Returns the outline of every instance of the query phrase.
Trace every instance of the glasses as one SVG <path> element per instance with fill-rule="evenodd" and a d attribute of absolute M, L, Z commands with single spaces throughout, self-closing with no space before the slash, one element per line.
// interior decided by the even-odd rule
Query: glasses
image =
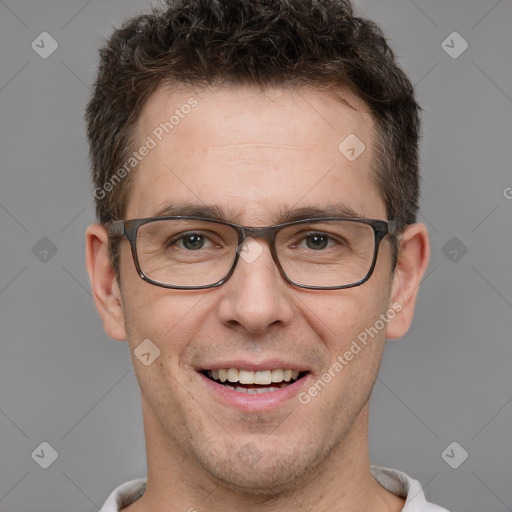
<path fill-rule="evenodd" d="M 358 218 L 342 218 L 330 217 L 299 220 L 266 227 L 249 227 L 214 219 L 191 216 L 172 216 L 116 221 L 108 225 L 109 237 L 125 237 L 129 240 L 136 269 L 140 277 L 148 283 L 165 288 L 193 290 L 217 287 L 223 284 L 231 277 L 241 256 L 249 264 L 263 252 L 263 247 L 252 239 L 261 239 L 268 242 L 271 254 L 283 278 L 289 283 L 301 288 L 324 290 L 343 289 L 361 285 L 369 279 L 375 267 L 380 243 L 386 235 L 395 236 L 397 229 L 396 222 Z"/>

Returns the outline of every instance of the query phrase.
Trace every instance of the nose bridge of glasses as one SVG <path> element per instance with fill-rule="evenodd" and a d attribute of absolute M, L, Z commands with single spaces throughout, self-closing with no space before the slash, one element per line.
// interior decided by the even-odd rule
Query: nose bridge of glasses
<path fill-rule="evenodd" d="M 238 255 L 247 263 L 251 263 L 258 259 L 264 251 L 264 246 L 267 244 L 272 258 L 280 269 L 280 265 L 278 261 L 274 241 L 277 228 L 273 226 L 255 227 L 240 226 L 238 231 L 239 233 L 239 243 L 237 251 Z M 261 241 L 266 242 L 266 244 L 262 244 Z"/>
<path fill-rule="evenodd" d="M 243 242 L 249 238 L 258 238 L 267 241 L 271 245 L 273 240 L 276 229 L 272 226 L 258 227 L 245 227 L 245 226 L 241 228 L 241 242 Z"/>

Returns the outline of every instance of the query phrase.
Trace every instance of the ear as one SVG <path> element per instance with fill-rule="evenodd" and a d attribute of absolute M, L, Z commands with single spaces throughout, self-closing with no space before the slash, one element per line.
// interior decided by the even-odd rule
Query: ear
<path fill-rule="evenodd" d="M 95 305 L 103 322 L 104 329 L 108 336 L 117 340 L 126 340 L 127 336 L 125 331 L 121 296 L 115 273 L 110 262 L 108 246 L 108 237 L 106 228 L 99 224 L 92 224 L 87 228 L 85 237 L 86 251 L 86 266 L 90 281 Z"/>
<path fill-rule="evenodd" d="M 417 223 L 407 226 L 401 238 L 397 263 L 392 282 L 390 305 L 397 313 L 394 318 L 389 321 L 387 328 L 386 337 L 390 339 L 400 338 L 406 334 L 412 322 L 419 286 L 428 265 L 430 257 L 430 249 L 428 233 L 425 225 Z"/>

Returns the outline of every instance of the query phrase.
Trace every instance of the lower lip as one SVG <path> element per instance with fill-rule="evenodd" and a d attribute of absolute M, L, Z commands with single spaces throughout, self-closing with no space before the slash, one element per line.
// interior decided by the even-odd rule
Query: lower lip
<path fill-rule="evenodd" d="M 203 381 L 216 398 L 229 406 L 237 408 L 240 410 L 250 412 L 267 411 L 275 409 L 282 405 L 285 402 L 295 397 L 299 392 L 308 382 L 311 374 L 307 374 L 303 377 L 291 384 L 275 391 L 253 394 L 232 390 L 210 379 L 200 372 L 197 372 Z"/>

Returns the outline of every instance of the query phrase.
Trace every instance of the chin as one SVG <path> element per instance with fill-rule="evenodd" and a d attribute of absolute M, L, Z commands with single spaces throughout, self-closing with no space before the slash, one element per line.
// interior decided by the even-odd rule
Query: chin
<path fill-rule="evenodd" d="M 257 470 L 253 468 L 246 468 L 244 472 L 239 471 L 235 471 L 231 468 L 226 471 L 219 472 L 216 476 L 230 491 L 238 494 L 264 498 L 274 498 L 287 493 L 295 489 L 301 480 L 300 476 L 296 470 L 291 471 L 290 468 L 281 465 L 271 468 L 264 468 Z"/>
<path fill-rule="evenodd" d="M 234 493 L 245 495 L 259 496 L 264 499 L 277 497 L 295 489 L 305 480 L 308 474 L 316 467 L 315 460 L 321 458 L 311 453 L 311 445 L 307 448 L 303 445 L 288 447 L 276 452 L 275 447 L 271 450 L 261 450 L 257 448 L 257 444 L 249 441 L 237 449 L 228 451 L 231 455 L 227 457 L 218 454 L 210 454 L 207 461 L 202 461 L 201 465 L 212 477 Z"/>

